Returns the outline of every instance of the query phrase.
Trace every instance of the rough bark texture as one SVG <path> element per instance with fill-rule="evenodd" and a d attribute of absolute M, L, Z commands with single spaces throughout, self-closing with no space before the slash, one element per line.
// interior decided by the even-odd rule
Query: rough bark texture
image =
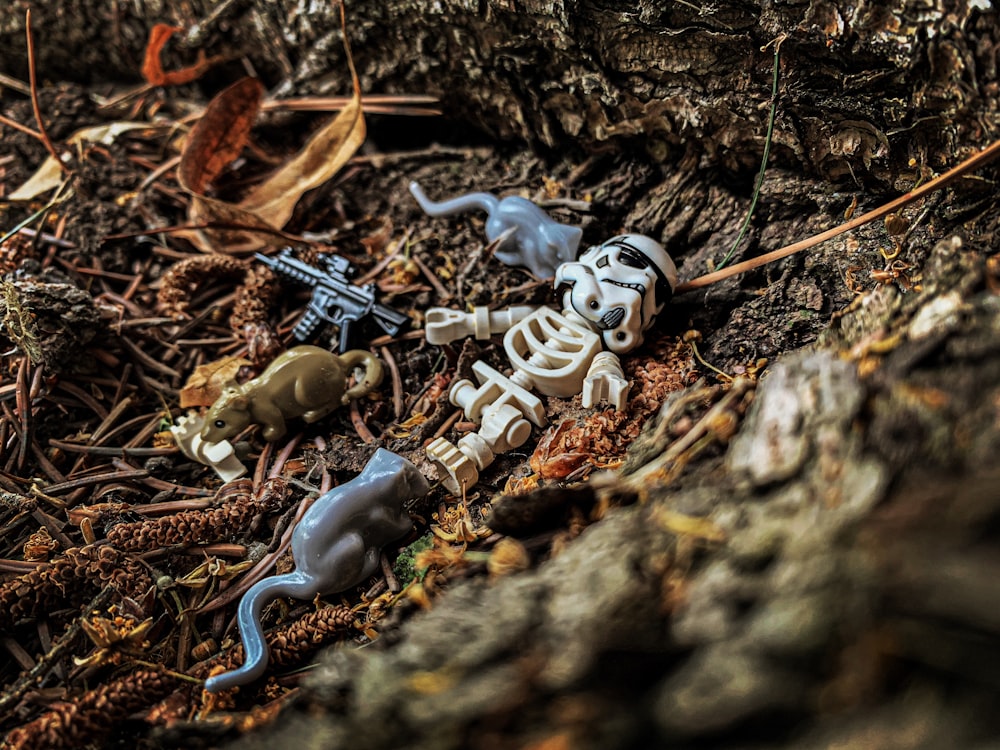
<path fill-rule="evenodd" d="M 957 243 L 945 242 L 932 254 L 928 283 L 952 295 L 902 303 L 891 291 L 833 328 L 819 347 L 780 358 L 762 383 L 750 414 L 722 463 L 670 493 L 655 493 L 649 503 L 615 511 L 540 569 L 491 584 L 481 582 L 458 587 L 430 613 L 411 622 L 398 643 L 331 655 L 310 682 L 309 698 L 273 732 L 237 745 L 252 749 L 305 741 L 329 748 L 651 747 L 782 748 L 887 747 L 910 748 L 986 747 L 999 729 L 995 713 L 997 645 L 995 523 L 1000 505 L 995 467 L 1000 441 L 995 411 L 983 410 L 971 381 L 992 384 L 987 399 L 998 398 L 1000 307 L 994 294 L 958 296 L 977 287 L 977 261 Z M 903 338 L 875 378 L 860 379 L 855 366 L 835 354 L 883 327 Z M 708 519 L 726 536 L 720 545 L 669 531 L 668 510 Z"/>
<path fill-rule="evenodd" d="M 558 149 L 578 145 L 598 147 L 637 137 L 656 161 L 673 161 L 685 153 L 737 173 L 757 168 L 766 124 L 774 43 L 781 38 L 783 94 L 775 138 L 775 162 L 838 180 L 849 178 L 891 185 L 910 156 L 932 168 L 941 168 L 982 137 L 983 117 L 996 116 L 997 23 L 987 3 L 962 1 L 862 3 L 812 2 L 639 3 L 522 1 L 432 2 L 359 0 L 349 5 L 349 30 L 366 91 L 426 93 L 440 96 L 448 112 L 502 138 L 513 136 Z M 336 4 L 297 1 L 217 3 L 114 2 L 97 4 L 77 0 L 71 3 L 8 3 L 0 13 L 0 31 L 7 41 L 0 53 L 0 69 L 24 76 L 23 8 L 34 5 L 34 28 L 39 40 L 39 69 L 44 77 L 98 80 L 136 80 L 147 31 L 155 22 L 173 22 L 191 29 L 189 43 L 209 53 L 245 54 L 276 93 L 342 93 L 347 89 Z M 172 57 L 194 56 L 177 44 Z"/>
<path fill-rule="evenodd" d="M 890 273 L 877 252 L 892 245 L 882 226 L 817 252 L 680 299 L 672 308 L 671 328 L 705 331 L 704 355 L 727 370 L 762 356 L 777 358 L 734 442 L 671 490 L 652 491 L 648 502 L 614 511 L 539 568 L 491 584 L 481 580 L 456 585 L 435 607 L 368 649 L 341 651 L 325 659 L 296 707 L 267 736 L 242 738 L 239 748 L 308 747 L 341 748 L 649 747 L 772 748 L 896 747 L 907 748 L 995 747 L 998 691 L 997 457 L 1000 449 L 1000 316 L 994 230 L 1000 217 L 993 169 L 961 186 L 913 220 L 903 268 L 842 315 L 855 293 L 843 282 L 856 270 Z M 349 6 L 349 32 L 366 91 L 437 94 L 451 120 L 499 139 L 516 139 L 547 157 L 561 153 L 622 174 L 603 181 L 588 234 L 634 227 L 665 240 L 680 262 L 681 278 L 692 278 L 729 249 L 747 207 L 765 139 L 775 46 L 781 41 L 780 96 L 772 156 L 745 257 L 832 225 L 856 197 L 862 209 L 925 178 L 920 170 L 940 171 L 999 135 L 997 70 L 1000 23 L 984 2 L 639 3 L 368 0 Z M 201 28 L 197 49 L 246 55 L 277 95 L 346 91 L 337 10 L 322 3 L 233 3 Z M 157 20 L 192 25 L 207 18 L 215 4 L 193 0 L 180 12 L 161 3 L 38 3 L 34 19 L 43 76 L 134 81 L 147 29 Z M 22 2 L 0 8 L 0 69 L 23 76 Z M 707 518 L 724 536 L 714 544 L 676 531 L 664 511 Z M 385 183 L 398 196 L 410 175 L 390 171 Z M 195 52 L 174 47 L 175 63 L 190 63 Z M 924 292 L 901 292 L 920 272 Z M 474 188 L 474 174 L 452 185 Z M 191 743 L 167 732 L 163 743 Z"/>

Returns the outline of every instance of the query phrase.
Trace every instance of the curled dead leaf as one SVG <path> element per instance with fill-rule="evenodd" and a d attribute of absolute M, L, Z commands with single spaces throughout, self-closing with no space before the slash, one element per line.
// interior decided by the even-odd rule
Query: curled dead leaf
<path fill-rule="evenodd" d="M 525 570 L 530 566 L 530 557 L 524 545 L 520 542 L 510 537 L 506 537 L 497 542 L 487 562 L 487 570 L 492 578 L 497 578 Z"/>
<path fill-rule="evenodd" d="M 329 123 L 314 134 L 300 152 L 270 177 L 252 190 L 240 204 L 241 208 L 254 214 L 275 227 L 283 227 L 290 218 L 298 201 L 307 191 L 317 188 L 336 174 L 365 142 L 366 128 L 362 110 L 360 85 L 348 50 L 348 58 L 352 73 L 353 95 L 342 111 Z"/>
<path fill-rule="evenodd" d="M 240 80 L 228 87 L 213 98 L 188 136 L 177 171 L 178 180 L 182 188 L 192 193 L 203 194 L 222 170 L 239 156 L 248 141 L 251 128 L 259 110 L 263 94 L 263 86 L 257 79 L 248 77 Z"/>
<path fill-rule="evenodd" d="M 143 76 L 150 85 L 158 85 L 165 78 L 161 60 L 162 49 L 171 36 L 181 30 L 181 27 L 172 26 L 168 24 L 155 24 L 150 31 L 145 53 L 144 60 L 141 70 Z"/>
<path fill-rule="evenodd" d="M 547 479 L 562 479 L 584 464 L 591 455 L 587 453 L 566 449 L 575 442 L 579 446 L 579 440 L 573 441 L 571 432 L 576 428 L 576 421 L 568 419 L 548 429 L 541 438 L 529 461 L 532 470 L 541 477 Z"/>
<path fill-rule="evenodd" d="M 236 356 L 231 356 L 209 363 L 198 366 L 188 379 L 187 384 L 180 390 L 180 404 L 182 408 L 193 408 L 203 406 L 209 406 L 214 403 L 226 386 L 236 382 L 236 377 L 241 367 L 251 365 L 250 360 Z"/>
<path fill-rule="evenodd" d="M 178 169 L 178 181 L 192 196 L 188 219 L 195 227 L 205 227 L 189 237 L 202 251 L 234 253 L 251 252 L 284 239 L 280 230 L 290 219 L 299 200 L 307 192 L 320 186 L 340 171 L 366 139 L 366 128 L 362 108 L 360 84 L 347 40 L 345 23 L 344 45 L 352 80 L 353 94 L 338 115 L 316 132 L 295 156 L 247 194 L 240 203 L 230 203 L 204 194 L 222 169 L 239 155 L 249 138 L 249 133 L 260 107 L 263 90 L 259 82 L 251 78 L 241 80 L 215 97 L 190 135 Z"/>
<path fill-rule="evenodd" d="M 152 86 L 166 86 L 181 85 L 195 80 L 217 62 L 220 58 L 207 58 L 203 51 L 198 52 L 197 60 L 194 64 L 175 71 L 165 72 L 162 67 L 161 56 L 163 48 L 170 37 L 183 29 L 167 24 L 156 24 L 150 31 L 141 72 L 146 81 Z"/>

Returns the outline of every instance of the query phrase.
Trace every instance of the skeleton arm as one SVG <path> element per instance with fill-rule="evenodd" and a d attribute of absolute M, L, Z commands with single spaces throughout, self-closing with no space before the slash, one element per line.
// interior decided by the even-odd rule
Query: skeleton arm
<path fill-rule="evenodd" d="M 485 339 L 494 334 L 503 333 L 536 310 L 534 306 L 517 306 L 492 312 L 486 306 L 478 306 L 468 313 L 441 307 L 429 308 L 426 314 L 425 330 L 427 341 L 432 344 L 439 345 L 472 335 L 477 339 Z"/>
<path fill-rule="evenodd" d="M 626 405 L 629 388 L 629 384 L 625 377 L 618 356 L 612 352 L 605 351 L 597 354 L 592 361 L 584 381 L 582 397 L 582 403 L 585 408 L 590 408 L 601 401 L 606 401 L 613 405 L 619 411 L 623 411 Z"/>

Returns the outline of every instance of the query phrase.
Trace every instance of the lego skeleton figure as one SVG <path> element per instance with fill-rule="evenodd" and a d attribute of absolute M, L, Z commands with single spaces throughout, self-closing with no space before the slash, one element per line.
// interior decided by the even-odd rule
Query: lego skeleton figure
<path fill-rule="evenodd" d="M 495 312 L 479 306 L 469 313 L 431 307 L 426 316 L 427 341 L 440 345 L 471 334 L 480 340 L 505 331 L 504 348 L 514 371 L 509 378 L 480 360 L 472 368 L 480 385 L 464 380 L 454 383 L 448 395 L 452 403 L 463 408 L 468 418 L 480 425 L 479 430 L 464 437 L 455 445 L 440 437 L 425 449 L 449 491 L 456 494 L 478 482 L 479 471 L 491 464 L 497 454 L 519 447 L 530 437 L 531 423 L 541 427 L 546 423 L 543 405 L 533 390 L 547 396 L 569 397 L 580 393 L 587 409 L 604 400 L 621 410 L 625 406 L 629 386 L 617 356 L 638 347 L 671 296 L 678 280 L 675 264 L 661 245 L 646 236 L 630 234 L 613 238 L 584 252 L 576 262 L 563 263 L 556 271 L 555 287 L 562 290 L 562 311 L 546 307 L 515 307 Z"/>

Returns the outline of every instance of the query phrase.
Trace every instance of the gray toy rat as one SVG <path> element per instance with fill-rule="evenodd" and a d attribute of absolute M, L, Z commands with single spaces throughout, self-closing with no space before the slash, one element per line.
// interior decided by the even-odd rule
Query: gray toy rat
<path fill-rule="evenodd" d="M 381 549 L 385 544 L 406 534 L 411 528 L 411 521 L 403 505 L 405 501 L 425 495 L 430 489 L 427 481 L 411 462 L 380 447 L 357 477 L 319 497 L 305 514 L 293 532 L 291 546 L 296 568 L 292 573 L 266 578 L 250 588 L 240 602 L 237 617 L 245 654 L 244 664 L 238 669 L 211 677 L 204 684 L 208 692 L 217 692 L 248 683 L 263 676 L 269 661 L 269 654 L 260 620 L 264 607 L 276 597 L 285 596 L 307 600 L 319 595 L 340 592 L 366 580 L 378 569 Z"/>
<path fill-rule="evenodd" d="M 557 222 L 530 200 L 516 196 L 500 198 L 485 192 L 471 193 L 440 202 L 430 201 L 416 182 L 410 182 L 409 189 L 425 213 L 432 216 L 445 216 L 472 210 L 482 210 L 488 213 L 485 229 L 488 242 L 492 242 L 507 232 L 511 233 L 501 244 L 495 254 L 496 258 L 507 265 L 527 267 L 538 278 L 552 278 L 557 267 L 564 263 L 575 261 L 582 234 L 582 229 Z"/>

